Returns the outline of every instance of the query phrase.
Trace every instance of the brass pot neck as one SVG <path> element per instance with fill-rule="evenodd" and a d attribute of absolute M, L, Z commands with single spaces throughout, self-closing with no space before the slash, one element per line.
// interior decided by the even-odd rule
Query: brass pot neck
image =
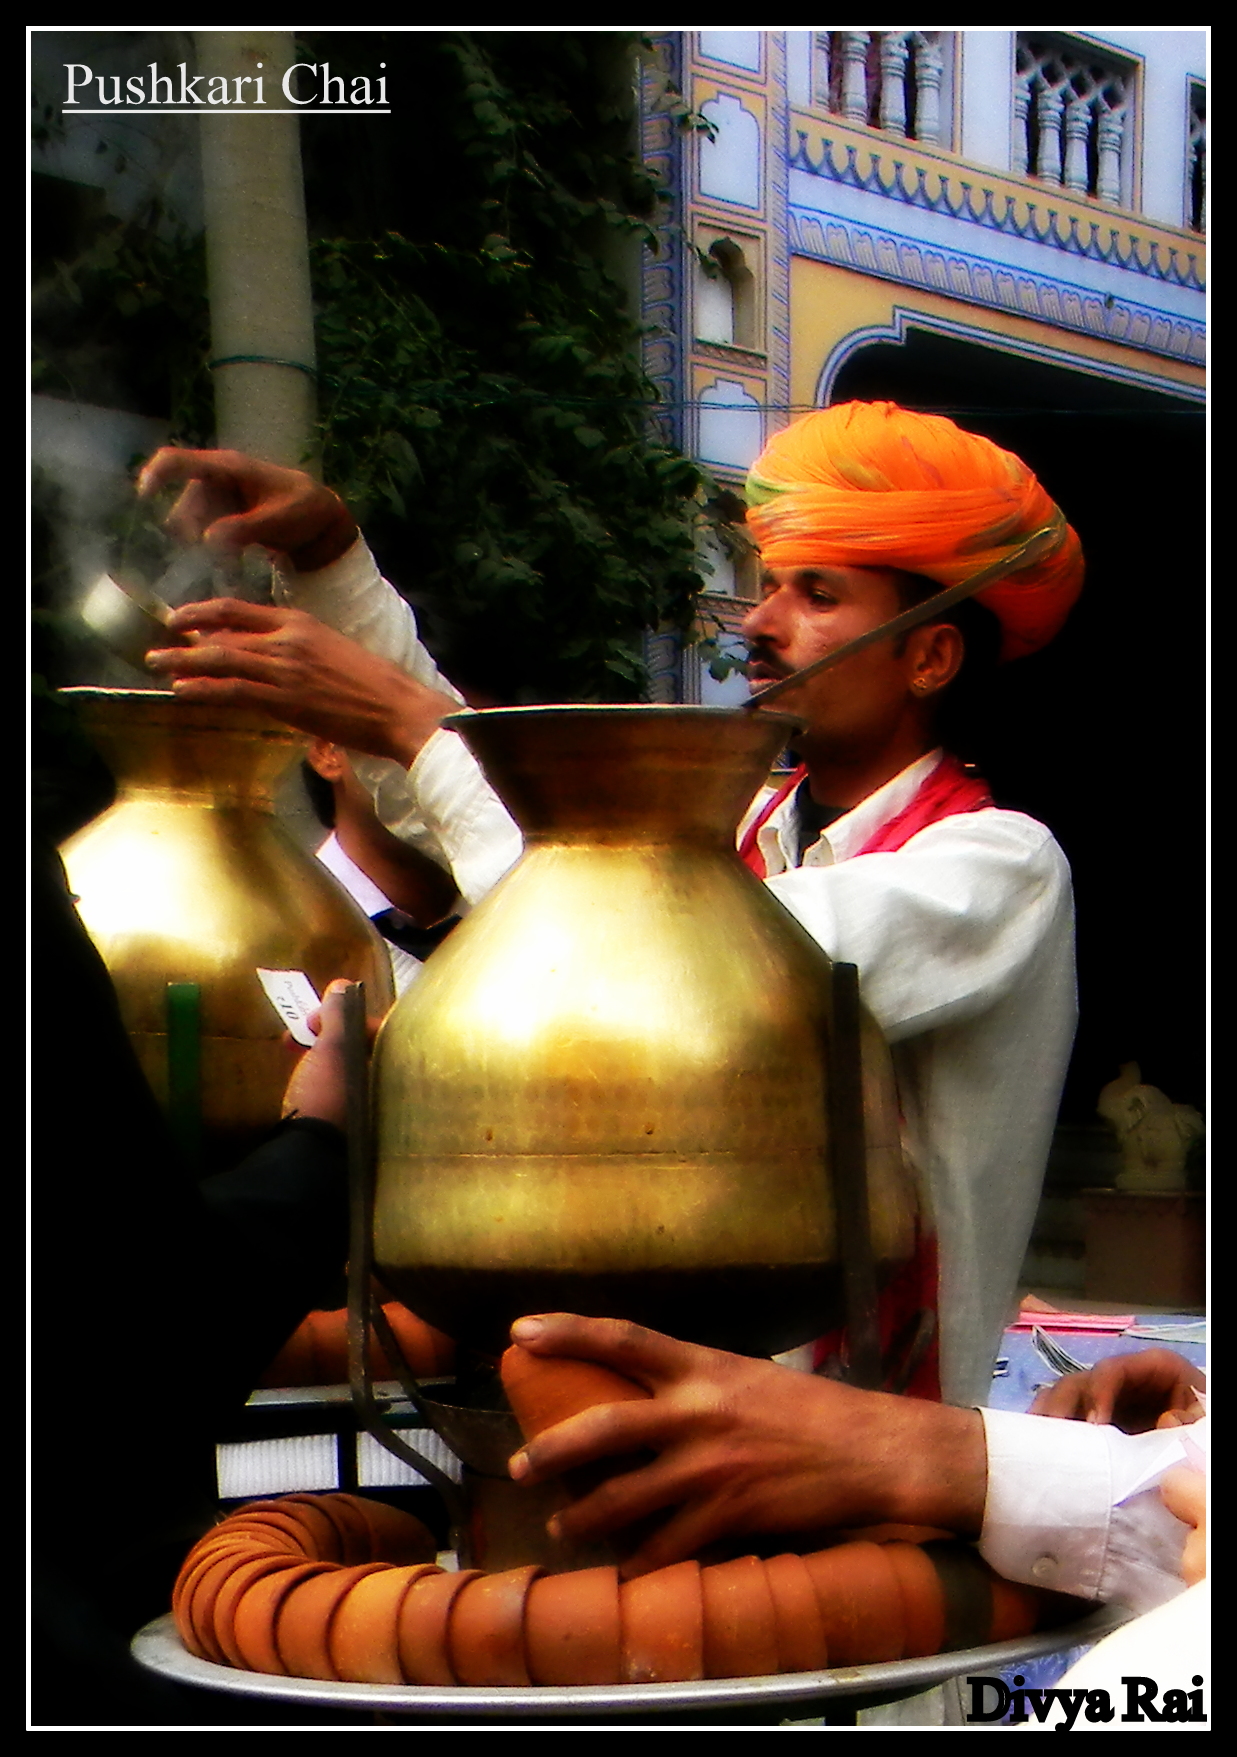
<path fill-rule="evenodd" d="M 695 706 L 587 706 L 490 709 L 454 716 L 445 723 L 464 738 L 526 836 L 532 841 L 669 842 L 687 839 L 732 848 L 736 825 L 779 753 L 801 723 L 788 716 Z"/>
<path fill-rule="evenodd" d="M 305 737 L 252 711 L 184 701 L 164 691 L 72 689 L 59 692 L 76 707 L 84 726 L 110 768 L 122 798 L 145 798 L 169 803 L 236 806 L 270 813 L 278 780 L 305 747 Z"/>

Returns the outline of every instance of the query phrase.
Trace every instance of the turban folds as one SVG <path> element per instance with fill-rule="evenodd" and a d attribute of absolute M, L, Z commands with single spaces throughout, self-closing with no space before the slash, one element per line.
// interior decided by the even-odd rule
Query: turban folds
<path fill-rule="evenodd" d="M 752 467 L 747 483 L 748 521 L 767 567 L 853 566 L 896 569 L 927 577 L 946 590 L 1012 553 L 1035 532 L 1052 525 L 1059 538 L 1040 559 L 980 590 L 976 596 L 1001 622 L 1003 660 L 1034 652 L 1056 635 L 1081 590 L 1084 566 L 1078 537 L 1025 463 L 984 438 L 963 431 L 945 417 L 911 413 L 893 404 L 854 402 L 811 413 L 777 433 Z"/>

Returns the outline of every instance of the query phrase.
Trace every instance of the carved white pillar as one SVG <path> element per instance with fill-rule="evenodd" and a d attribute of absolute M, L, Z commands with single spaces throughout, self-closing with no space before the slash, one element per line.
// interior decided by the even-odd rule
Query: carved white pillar
<path fill-rule="evenodd" d="M 1098 119 L 1098 168 L 1097 193 L 1101 199 L 1114 202 L 1121 200 L 1121 150 L 1125 119 L 1123 110 L 1101 110 Z"/>
<path fill-rule="evenodd" d="M 842 113 L 849 120 L 866 123 L 868 114 L 866 54 L 870 39 L 867 32 L 846 31 L 842 33 L 843 80 L 842 85 Z"/>
<path fill-rule="evenodd" d="M 906 101 L 905 80 L 908 50 L 905 34 L 896 32 L 885 32 L 882 37 L 880 48 L 881 86 L 879 119 L 882 130 L 896 136 L 906 136 Z"/>
<path fill-rule="evenodd" d="M 812 99 L 814 103 L 823 107 L 828 107 L 830 102 L 830 78 L 831 74 L 830 51 L 830 32 L 816 32 L 813 38 L 812 85 Z"/>
<path fill-rule="evenodd" d="M 1043 84 L 1036 93 L 1036 111 L 1039 128 L 1039 145 L 1036 174 L 1043 182 L 1060 186 L 1062 179 L 1061 146 L 1062 96 L 1060 91 Z"/>
<path fill-rule="evenodd" d="M 1196 102 L 1192 107 L 1187 180 L 1186 205 L 1187 225 L 1201 232 L 1205 230 L 1206 196 L 1206 120 Z"/>
<path fill-rule="evenodd" d="M 943 56 L 940 47 L 917 36 L 915 66 L 916 100 L 915 136 L 921 142 L 939 142 L 941 138 L 940 92 L 943 73 Z"/>
<path fill-rule="evenodd" d="M 1016 175 L 1027 175 L 1029 168 L 1029 122 L 1032 70 L 1028 69 L 1016 77 L 1014 91 L 1014 119 L 1012 149 L 1012 169 Z"/>
<path fill-rule="evenodd" d="M 1091 99 L 1075 96 L 1066 104 L 1064 129 L 1065 140 L 1064 185 L 1071 190 L 1086 193 L 1088 188 L 1087 144 L 1092 122 Z"/>

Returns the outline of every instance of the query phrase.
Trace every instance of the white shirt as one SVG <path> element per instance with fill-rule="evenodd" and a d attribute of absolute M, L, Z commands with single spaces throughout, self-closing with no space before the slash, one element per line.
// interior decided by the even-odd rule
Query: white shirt
<path fill-rule="evenodd" d="M 993 808 L 955 815 L 921 831 L 896 852 L 853 858 L 884 825 L 903 811 L 943 757 L 938 750 L 919 760 L 826 828 L 797 869 L 789 868 L 797 836 L 791 796 L 757 833 L 771 891 L 833 958 L 858 966 L 862 998 L 890 1043 L 902 1107 L 907 1153 L 927 1182 L 940 1251 L 941 1388 L 946 1402 L 985 1403 L 996 1351 L 1033 1224 L 1076 1022 L 1072 897 L 1067 861 L 1046 827 L 1021 814 Z"/>
<path fill-rule="evenodd" d="M 1066 860 L 1045 827 L 1020 814 L 992 809 L 950 818 L 919 833 L 898 852 L 851 859 L 883 823 L 901 811 L 941 757 L 933 752 L 828 827 L 798 870 L 788 870 L 789 800 L 759 832 L 772 891 L 832 957 L 858 965 L 863 999 L 892 1044 L 910 1155 L 927 1180 L 940 1242 L 942 1390 L 947 1401 L 982 1404 L 1034 1217 L 1075 1023 L 1072 901 Z M 449 864 L 462 897 L 474 904 L 521 854 L 521 835 L 457 734 L 440 730 L 426 743 L 407 775 L 395 764 L 358 756 L 355 764 L 388 828 Z M 417 638 L 415 618 L 360 542 L 329 569 L 285 581 L 287 599 L 425 682 L 458 698 Z"/>
<path fill-rule="evenodd" d="M 333 830 L 316 852 L 317 858 L 371 920 L 394 906 L 382 891 L 346 853 Z M 383 943 L 389 957 L 397 1000 L 423 968 L 422 962 L 383 936 Z"/>

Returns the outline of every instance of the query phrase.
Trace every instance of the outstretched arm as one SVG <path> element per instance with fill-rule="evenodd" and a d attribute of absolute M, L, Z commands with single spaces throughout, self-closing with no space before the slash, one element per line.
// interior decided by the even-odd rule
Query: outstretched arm
<path fill-rule="evenodd" d="M 522 1320 L 513 1327 L 513 1339 L 531 1353 L 595 1361 L 637 1382 L 653 1394 L 649 1400 L 601 1405 L 561 1423 L 528 1443 L 510 1463 L 515 1480 L 535 1483 L 601 1458 L 649 1449 L 657 1453 L 651 1464 L 608 1480 L 558 1515 L 560 1531 L 574 1538 L 598 1536 L 660 1512 L 669 1515 L 623 1570 L 636 1575 L 694 1555 L 705 1545 L 730 1532 L 798 1531 L 891 1522 L 931 1525 L 974 1536 L 982 1527 L 986 1474 L 984 1431 L 979 1412 L 853 1389 L 756 1360 L 686 1344 L 624 1322 L 558 1314 Z"/>

